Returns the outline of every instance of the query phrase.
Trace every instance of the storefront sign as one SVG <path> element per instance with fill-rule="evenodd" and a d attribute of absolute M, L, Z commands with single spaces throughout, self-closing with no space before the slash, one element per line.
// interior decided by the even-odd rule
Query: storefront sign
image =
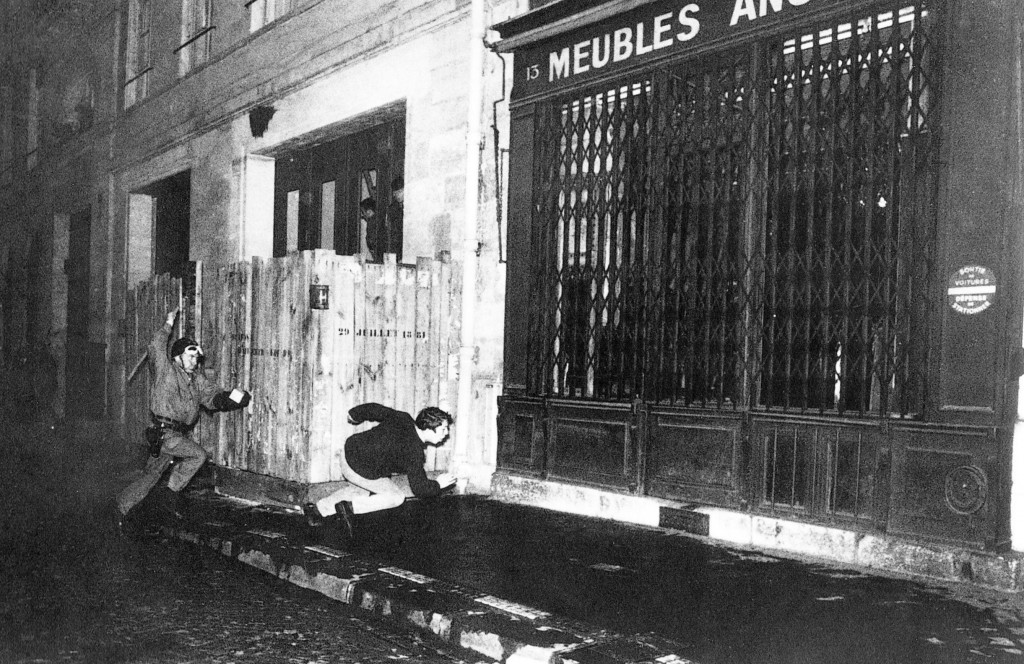
<path fill-rule="evenodd" d="M 996 281 L 994 273 L 986 267 L 974 265 L 969 265 L 959 269 L 950 276 L 947 294 L 949 305 L 959 313 L 970 315 L 979 313 L 989 308 L 993 303 L 996 292 Z"/>
<path fill-rule="evenodd" d="M 746 31 L 763 28 L 827 6 L 849 4 L 831 0 L 665 0 L 645 5 L 574 32 L 524 47 L 516 52 L 515 62 L 514 95 L 519 98 L 615 72 L 646 61 L 677 54 L 685 50 Z"/>

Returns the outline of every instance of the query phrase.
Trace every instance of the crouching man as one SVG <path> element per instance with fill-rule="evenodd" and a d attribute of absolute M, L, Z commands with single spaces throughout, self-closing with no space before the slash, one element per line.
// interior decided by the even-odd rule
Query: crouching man
<path fill-rule="evenodd" d="M 353 537 L 353 515 L 399 507 L 409 497 L 425 498 L 435 496 L 455 484 L 456 476 L 444 472 L 434 480 L 428 478 L 425 471 L 425 450 L 427 446 L 440 446 L 447 440 L 453 419 L 450 414 L 436 407 L 427 407 L 420 411 L 414 420 L 410 415 L 375 403 L 367 403 L 352 408 L 347 416 L 350 423 L 378 422 L 377 426 L 349 437 L 341 450 L 341 468 L 344 479 L 356 486 L 369 491 L 371 495 L 342 501 L 346 489 L 342 489 L 316 502 L 303 505 L 310 526 L 321 526 L 325 518 L 336 515 L 346 540 Z M 408 483 L 397 481 L 402 474 L 407 478 Z"/>
<path fill-rule="evenodd" d="M 167 344 L 179 310 L 167 313 L 165 324 L 154 334 L 148 349 L 148 356 L 153 372 L 150 400 L 151 424 L 146 433 L 150 446 L 150 457 L 142 477 L 129 485 L 117 496 L 115 508 L 116 526 L 120 530 L 129 511 L 143 500 L 155 487 L 173 459 L 177 460 L 165 487 L 160 488 L 159 506 L 181 518 L 184 503 L 180 493 L 207 460 L 207 452 L 189 436 L 199 417 L 201 405 L 210 410 L 227 411 L 245 408 L 251 400 L 250 393 L 239 389 L 227 391 L 208 380 L 201 367 L 202 350 L 194 340 L 187 338 L 176 339 L 168 353 Z"/>

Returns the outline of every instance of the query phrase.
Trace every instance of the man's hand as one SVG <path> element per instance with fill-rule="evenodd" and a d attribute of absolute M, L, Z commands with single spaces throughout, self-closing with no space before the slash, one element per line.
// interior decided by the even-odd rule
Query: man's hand
<path fill-rule="evenodd" d="M 212 402 L 214 409 L 221 411 L 232 411 L 244 408 L 251 402 L 251 396 L 249 392 L 237 388 L 230 392 L 224 391 L 214 395 Z"/>
<path fill-rule="evenodd" d="M 180 307 L 178 307 L 173 310 L 167 313 L 166 322 L 166 326 L 172 327 L 175 321 L 180 310 Z"/>
<path fill-rule="evenodd" d="M 457 480 L 457 478 L 453 473 L 445 472 L 439 475 L 435 478 L 441 489 L 444 489 L 451 486 L 455 484 Z"/>

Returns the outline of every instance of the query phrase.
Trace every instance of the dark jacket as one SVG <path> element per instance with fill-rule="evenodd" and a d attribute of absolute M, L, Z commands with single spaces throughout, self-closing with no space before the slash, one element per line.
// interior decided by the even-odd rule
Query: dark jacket
<path fill-rule="evenodd" d="M 374 403 L 366 403 L 350 409 L 349 415 L 353 423 L 379 422 L 374 428 L 354 434 L 347 439 L 345 447 L 346 462 L 355 472 L 368 479 L 377 479 L 397 474 L 406 474 L 412 491 L 416 497 L 428 497 L 440 494 L 440 487 L 437 482 L 428 478 L 425 471 L 425 461 L 424 444 L 419 437 L 413 418 L 408 414 Z"/>

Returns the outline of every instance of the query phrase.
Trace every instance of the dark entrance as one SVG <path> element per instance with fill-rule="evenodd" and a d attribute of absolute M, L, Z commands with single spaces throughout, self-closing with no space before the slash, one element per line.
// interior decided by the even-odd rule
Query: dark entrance
<path fill-rule="evenodd" d="M 154 228 L 154 274 L 168 274 L 177 278 L 186 277 L 189 273 L 190 213 L 190 171 L 184 171 L 158 182 L 145 192 L 154 198 L 155 221 Z"/>

